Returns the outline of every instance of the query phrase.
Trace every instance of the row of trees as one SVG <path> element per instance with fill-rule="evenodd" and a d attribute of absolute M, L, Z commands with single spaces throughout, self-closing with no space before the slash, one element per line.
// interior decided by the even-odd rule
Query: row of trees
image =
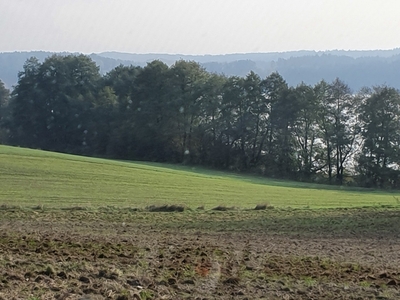
<path fill-rule="evenodd" d="M 387 86 L 365 88 L 354 95 L 345 83 L 337 79 L 330 83 L 322 81 L 314 86 L 302 84 L 291 88 L 277 72 L 263 79 L 251 71 L 246 77 L 229 77 L 207 72 L 195 62 L 179 61 L 170 67 L 159 61 L 148 63 L 146 67 L 120 66 L 102 77 L 93 61 L 87 56 L 59 56 L 55 55 L 40 63 L 34 58 L 27 60 L 11 95 L 0 85 L 1 142 L 56 151 L 117 158 L 195 164 L 227 169 L 257 172 L 270 176 L 300 180 L 319 180 L 342 185 L 350 177 L 362 186 L 400 188 L 399 154 L 400 146 L 400 91 Z"/>

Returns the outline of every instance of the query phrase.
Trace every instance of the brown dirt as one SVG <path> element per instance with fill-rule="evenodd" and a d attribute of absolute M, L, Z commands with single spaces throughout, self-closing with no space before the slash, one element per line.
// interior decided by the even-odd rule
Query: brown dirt
<path fill-rule="evenodd" d="M 285 234 L 286 223 L 271 213 L 275 220 L 261 229 L 222 228 L 204 229 L 185 222 L 215 218 L 231 218 L 236 221 L 241 212 L 236 212 L 228 216 L 226 211 L 213 216 L 207 212 L 195 213 L 154 213 L 132 212 L 126 215 L 118 212 L 57 211 L 32 211 L 15 209 L 0 211 L 0 299 L 82 299 L 263 299 L 400 299 L 400 229 L 394 226 L 388 230 L 383 231 L 376 227 L 347 230 L 319 231 L 315 228 L 306 232 L 293 228 L 293 234 Z M 391 211 L 388 215 L 400 221 L 399 212 Z M 264 212 L 243 213 L 259 218 Z M 280 232 L 275 228 L 283 228 Z"/>

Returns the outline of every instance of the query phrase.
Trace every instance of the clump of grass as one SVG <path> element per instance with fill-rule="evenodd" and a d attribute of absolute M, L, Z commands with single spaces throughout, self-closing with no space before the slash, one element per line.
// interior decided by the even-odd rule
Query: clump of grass
<path fill-rule="evenodd" d="M 129 207 L 124 210 L 131 212 L 136 212 L 140 211 L 140 209 L 135 207 Z"/>
<path fill-rule="evenodd" d="M 155 206 L 157 205 L 152 205 L 147 207 L 146 206 L 146 210 L 150 212 L 183 212 L 185 209 L 185 207 L 181 205 L 163 205 Z"/>
<path fill-rule="evenodd" d="M 271 205 L 267 204 L 257 204 L 254 209 L 255 210 L 261 210 L 272 209 L 275 208 Z"/>
<path fill-rule="evenodd" d="M 3 204 L 1 205 L 0 206 L 0 210 L 11 210 L 20 209 L 20 207 L 15 205 Z"/>
<path fill-rule="evenodd" d="M 47 265 L 46 269 L 42 272 L 41 273 L 43 274 L 51 277 L 55 275 L 56 274 L 56 270 L 55 270 L 54 266 L 50 265 Z"/>
<path fill-rule="evenodd" d="M 61 208 L 62 210 L 73 211 L 85 211 L 89 209 L 87 207 L 79 206 L 72 206 L 74 207 L 69 207 Z"/>
<path fill-rule="evenodd" d="M 220 205 L 218 206 L 213 208 L 212 210 L 217 211 L 224 211 L 235 210 L 235 207 L 231 206 L 233 207 L 228 207 L 224 205 Z"/>
<path fill-rule="evenodd" d="M 238 285 L 240 281 L 240 279 L 236 277 L 230 277 L 223 281 L 223 284 L 228 285 Z"/>
<path fill-rule="evenodd" d="M 44 206 L 45 205 L 42 204 L 32 207 L 32 210 L 44 210 Z"/>

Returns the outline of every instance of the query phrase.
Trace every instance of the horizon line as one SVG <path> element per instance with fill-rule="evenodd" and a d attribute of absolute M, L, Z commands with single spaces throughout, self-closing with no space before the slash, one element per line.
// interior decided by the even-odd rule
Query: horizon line
<path fill-rule="evenodd" d="M 107 53 L 114 53 L 136 55 L 167 55 L 176 56 L 180 55 L 185 56 L 214 56 L 237 55 L 260 54 L 281 54 L 285 53 L 308 52 L 320 53 L 329 52 L 334 52 L 338 51 L 343 52 L 362 52 L 383 51 L 381 52 L 389 51 L 393 51 L 400 50 L 400 46 L 395 48 L 385 49 L 338 49 L 316 50 L 309 49 L 295 50 L 278 51 L 254 52 L 235 52 L 215 54 L 206 53 L 204 54 L 191 54 L 177 53 L 155 52 L 145 52 L 141 53 L 133 52 L 124 52 L 116 50 L 111 50 L 96 52 L 69 51 L 67 50 L 60 51 L 44 50 L 22 50 L 4 51 L 0 51 L 1 54 L 12 53 L 28 53 L 33 52 L 56 53 L 68 53 L 73 54 L 77 53 L 86 55 L 90 55 L 94 54 L 97 55 Z"/>

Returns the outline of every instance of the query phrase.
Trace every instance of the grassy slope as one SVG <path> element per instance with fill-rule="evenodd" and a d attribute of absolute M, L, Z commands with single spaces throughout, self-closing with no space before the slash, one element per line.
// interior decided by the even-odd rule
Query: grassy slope
<path fill-rule="evenodd" d="M 344 189 L 282 181 L 277 181 L 256 177 L 235 175 L 206 170 L 158 164 L 123 162 L 91 158 L 4 146 L 0 146 L 0 204 L 9 204 L 25 206 L 43 205 L 47 207 L 86 205 L 95 207 L 109 205 L 128 207 L 142 207 L 152 204 L 184 204 L 192 208 L 204 205 L 206 209 L 221 205 L 251 208 L 260 203 L 267 203 L 280 207 L 345 207 L 383 205 L 397 205 L 399 194 L 358 189 Z"/>

